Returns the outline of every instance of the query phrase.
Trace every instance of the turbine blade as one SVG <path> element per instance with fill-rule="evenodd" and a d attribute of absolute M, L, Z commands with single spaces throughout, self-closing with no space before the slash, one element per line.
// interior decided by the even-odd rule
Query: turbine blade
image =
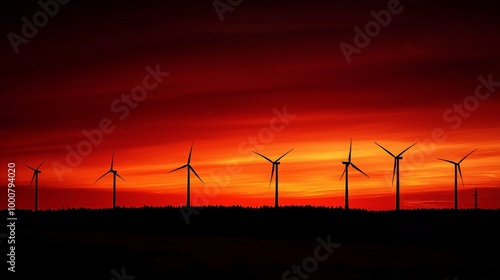
<path fill-rule="evenodd" d="M 36 170 L 33 174 L 30 184 L 30 190 L 32 185 L 34 179 L 35 179 L 36 174 Z"/>
<path fill-rule="evenodd" d="M 351 158 L 352 146 L 352 137 L 350 140 L 350 146 L 348 158 L 348 162 L 351 162 Z"/>
<path fill-rule="evenodd" d="M 365 176 L 369 178 L 369 176 L 357 167 L 353 164 L 351 162 L 352 167 L 354 168 L 358 171 L 365 175 Z"/>
<path fill-rule="evenodd" d="M 188 161 L 187 163 L 189 166 L 190 162 L 192 153 L 192 150 L 194 142 L 193 141 L 190 149 L 190 152 L 188 157 Z"/>
<path fill-rule="evenodd" d="M 396 156 L 382 146 L 376 142 L 373 142 L 377 145 L 393 157 L 397 157 Z"/>
<path fill-rule="evenodd" d="M 275 168 L 275 164 L 273 163 L 272 167 L 272 171 L 270 180 L 269 187 L 271 186 L 272 181 L 274 173 Z"/>
<path fill-rule="evenodd" d="M 409 149 L 418 143 L 419 142 L 415 142 L 415 143 L 411 145 L 400 153 L 399 155 L 398 153 L 398 158 L 400 156 Z"/>
<path fill-rule="evenodd" d="M 43 165 L 46 160 L 44 160 L 37 168 L 38 171 L 39 169 L 42 165 Z"/>
<path fill-rule="evenodd" d="M 447 162 L 454 164 L 458 164 L 450 160 L 438 158 L 438 160 L 444 161 Z"/>
<path fill-rule="evenodd" d="M 111 167 L 110 165 L 110 170 L 113 170 L 114 160 L 114 149 L 113 151 L 112 156 Z"/>
<path fill-rule="evenodd" d="M 168 174 L 181 169 L 187 167 L 188 167 L 188 165 L 184 165 L 182 166 L 177 168 L 166 173 Z"/>
<path fill-rule="evenodd" d="M 193 171 L 193 172 L 202 183 L 205 184 L 203 181 L 198 175 L 194 169 L 195 168 L 193 168 L 190 166 L 188 166 L 189 169 Z"/>
<path fill-rule="evenodd" d="M 292 148 L 291 150 L 290 150 L 277 159 L 275 162 L 277 162 L 282 158 L 293 150 Z"/>
<path fill-rule="evenodd" d="M 94 184 L 105 176 L 112 171 L 108 171 L 105 173 L 94 182 Z"/>
<path fill-rule="evenodd" d="M 392 185 L 394 185 L 394 179 L 396 171 L 397 165 L 397 159 L 395 159 L 394 164 L 393 172 L 392 181 Z"/>
<path fill-rule="evenodd" d="M 471 152 L 461 159 L 458 163 L 459 164 L 466 158 L 475 151 L 477 150 L 477 148 Z"/>
<path fill-rule="evenodd" d="M 257 152 L 253 151 L 255 153 L 259 155 L 270 162 L 272 163 L 274 162 L 265 156 Z"/>
<path fill-rule="evenodd" d="M 457 164 L 460 176 L 462 183 L 463 187 L 464 185 L 462 174 L 461 169 L 459 164 Z"/>
<path fill-rule="evenodd" d="M 25 166 L 34 171 L 35 171 L 37 170 L 29 166 L 24 164 Z"/>
<path fill-rule="evenodd" d="M 117 173 L 115 174 L 124 181 L 126 180 Z"/>
<path fill-rule="evenodd" d="M 346 164 L 343 172 L 339 180 L 341 180 L 346 172 L 346 170 L 348 167 L 348 165 Z"/>

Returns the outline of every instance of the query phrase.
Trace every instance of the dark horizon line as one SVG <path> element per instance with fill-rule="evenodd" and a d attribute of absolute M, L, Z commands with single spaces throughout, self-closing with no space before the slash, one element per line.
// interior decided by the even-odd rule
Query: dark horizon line
<path fill-rule="evenodd" d="M 237 208 L 257 210 L 264 209 L 303 208 L 325 209 L 336 210 L 346 210 L 341 206 L 325 206 L 303 205 L 287 205 L 276 207 L 268 205 L 260 206 L 254 206 L 232 205 L 228 206 L 224 205 L 208 205 L 192 206 L 188 207 L 184 206 L 176 206 L 172 205 L 160 206 L 145 205 L 140 207 L 134 206 L 116 206 L 116 209 L 105 207 L 96 208 L 82 207 L 64 207 L 56 209 L 48 208 L 50 209 L 39 210 L 38 212 L 82 210 L 117 210 L 115 209 L 128 210 L 153 209 L 179 209 L 192 208 L 196 209 L 215 208 Z M 455 211 L 452 206 L 449 208 L 423 208 L 401 209 L 399 211 L 411 211 L 434 210 L 451 210 Z M 372 212 L 398 212 L 394 209 L 380 210 L 374 210 L 363 208 L 349 208 L 349 210 Z M 487 210 L 500 211 L 500 207 L 494 208 L 480 208 L 469 207 L 465 208 L 460 208 L 457 210 Z M 35 213 L 32 209 L 24 208 L 17 208 L 16 211 L 31 212 Z M 2 209 L 0 212 L 4 211 L 8 211 L 8 209 Z"/>

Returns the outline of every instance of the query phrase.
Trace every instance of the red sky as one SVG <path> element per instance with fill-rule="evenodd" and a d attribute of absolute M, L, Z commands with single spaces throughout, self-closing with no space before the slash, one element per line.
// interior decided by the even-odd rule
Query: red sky
<path fill-rule="evenodd" d="M 400 1 L 400 13 L 391 15 L 390 22 L 347 62 L 339 45 L 344 42 L 354 46 L 355 26 L 362 28 L 375 18 L 369 12 L 387 9 L 388 1 L 367 1 L 355 4 L 326 4 L 321 1 L 291 2 L 244 1 L 220 20 L 210 0 L 187 4 L 157 1 L 112 1 L 105 4 L 98 1 L 72 2 L 59 7 L 59 12 L 15 53 L 8 36 L 11 32 L 22 36 L 23 17 L 30 19 L 41 9 L 35 1 L 21 5 L 9 2 L 2 5 L 2 60 L 1 160 L 2 200 L 6 202 L 7 163 L 16 163 L 17 208 L 33 209 L 34 191 L 29 188 L 32 172 L 22 164 L 35 167 L 45 160 L 39 182 L 39 209 L 71 207 L 110 207 L 112 202 L 112 176 L 108 175 L 95 184 L 95 180 L 108 170 L 113 149 L 115 153 L 115 167 L 126 182 L 118 181 L 117 205 L 121 206 L 182 205 L 186 203 L 186 171 L 167 172 L 186 163 L 190 147 L 194 141 L 192 165 L 204 181 L 205 186 L 192 175 L 192 204 L 260 206 L 274 204 L 274 188 L 269 186 L 271 164 L 250 151 L 254 150 L 274 160 L 290 149 L 295 149 L 282 159 L 279 171 L 280 205 L 344 206 L 344 179 L 340 180 L 349 148 L 349 138 L 353 139 L 352 162 L 371 177 L 365 177 L 351 168 L 349 175 L 350 208 L 393 209 L 395 204 L 395 187 L 391 185 L 393 159 L 375 144 L 374 140 L 396 154 L 415 142 L 420 142 L 405 153 L 401 162 L 401 205 L 403 209 L 453 206 L 453 165 L 436 159 L 443 158 L 457 161 L 475 148 L 479 149 L 461 163 L 465 186 L 459 185 L 459 207 L 474 207 L 473 188 L 479 188 L 479 207 L 499 208 L 500 127 L 497 118 L 500 101 L 500 69 L 498 4 L 437 4 L 431 1 Z M 143 84 L 148 66 L 170 74 L 131 107 L 121 99 Z M 102 119 L 108 119 L 114 129 L 84 152 L 79 162 L 68 162 L 68 152 L 89 143 L 82 131 L 97 131 Z M 496 86 L 476 89 L 481 83 L 478 77 L 493 80 Z M 275 114 L 284 110 L 290 115 L 285 122 Z"/>

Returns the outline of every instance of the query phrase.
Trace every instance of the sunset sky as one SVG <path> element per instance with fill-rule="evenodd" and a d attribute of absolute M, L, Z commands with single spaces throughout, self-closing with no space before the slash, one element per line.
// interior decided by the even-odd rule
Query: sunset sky
<path fill-rule="evenodd" d="M 453 208 L 454 166 L 436 158 L 457 161 L 478 147 L 461 165 L 465 186 L 459 185 L 459 208 L 474 207 L 473 189 L 478 187 L 480 208 L 500 208 L 500 51 L 499 4 L 458 3 L 439 4 L 432 1 L 335 1 L 243 1 L 220 16 L 212 1 L 108 1 L 73 1 L 58 5 L 58 10 L 36 34 L 13 47 L 12 33 L 23 36 L 23 17 L 33 23 L 33 15 L 42 10 L 37 1 L 2 1 L 2 43 L 0 48 L 2 68 L 1 153 L 1 208 L 6 208 L 7 163 L 16 163 L 17 208 L 33 209 L 34 189 L 29 187 L 33 172 L 22 164 L 36 167 L 45 160 L 39 179 L 39 209 L 75 207 L 99 208 L 112 206 L 112 174 L 94 184 L 95 180 L 109 169 L 113 150 L 115 154 L 114 166 L 126 181 L 117 180 L 117 206 L 180 206 L 186 204 L 186 170 L 166 173 L 185 164 L 193 142 L 192 166 L 206 184 L 191 176 L 192 205 L 274 206 L 274 185 L 269 187 L 272 164 L 251 152 L 256 150 L 274 160 L 289 150 L 295 149 L 282 159 L 279 169 L 279 205 L 344 206 L 344 178 L 340 180 L 352 137 L 352 162 L 371 177 L 366 177 L 353 169 L 349 172 L 350 207 L 378 210 L 395 209 L 395 187 L 391 185 L 393 158 L 377 146 L 374 141 L 396 154 L 418 141 L 416 145 L 405 153 L 401 162 L 401 208 Z M 341 48 L 342 42 L 358 49 L 347 58 Z M 389 15 L 383 27 L 374 21 L 374 14 Z M 355 35 L 368 24 L 370 35 Z M 388 9 L 388 2 L 394 13 L 379 11 Z"/>

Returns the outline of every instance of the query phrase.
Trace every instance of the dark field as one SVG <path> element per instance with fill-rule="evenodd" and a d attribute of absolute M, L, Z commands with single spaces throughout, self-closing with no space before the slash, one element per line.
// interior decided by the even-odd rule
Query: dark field
<path fill-rule="evenodd" d="M 261 208 L 257 209 L 234 207 L 210 207 L 201 209 L 198 215 L 191 216 L 190 223 L 186 224 L 178 208 L 159 208 L 43 211 L 36 213 L 29 211 L 17 211 L 16 242 L 16 279 L 32 275 L 42 279 L 133 279 L 208 279 L 446 279 L 500 279 L 500 230 L 496 228 L 500 220 L 500 210 L 413 210 L 377 212 L 306 207 Z M 2 260 L 6 258 L 7 244 L 2 241 Z M 295 274 L 292 265 L 300 266 Z"/>

